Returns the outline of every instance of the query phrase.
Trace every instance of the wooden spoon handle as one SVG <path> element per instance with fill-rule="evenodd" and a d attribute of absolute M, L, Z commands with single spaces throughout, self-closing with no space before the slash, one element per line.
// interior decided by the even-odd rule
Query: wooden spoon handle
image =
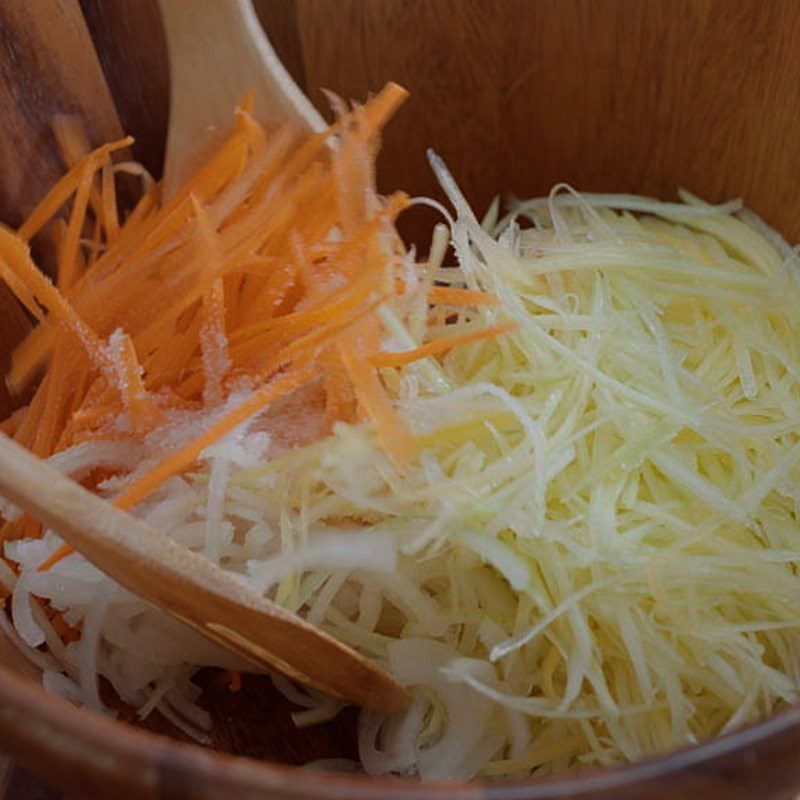
<path fill-rule="evenodd" d="M 98 568 L 137 595 L 153 603 L 206 636 L 262 668 L 275 669 L 306 684 L 371 709 L 388 713 L 400 710 L 407 702 L 407 694 L 392 678 L 361 655 L 295 615 L 264 598 L 202 556 L 192 552 L 74 482 L 8 438 L 0 434 L 0 490 L 8 499 L 54 530 Z"/>
<path fill-rule="evenodd" d="M 171 84 L 170 99 L 170 116 L 164 176 L 167 196 L 175 191 L 231 127 L 235 107 L 249 91 L 253 93 L 255 117 L 269 129 L 288 126 L 303 132 L 323 130 L 325 122 L 282 65 L 263 31 L 249 0 L 160 0 L 169 56 Z"/>

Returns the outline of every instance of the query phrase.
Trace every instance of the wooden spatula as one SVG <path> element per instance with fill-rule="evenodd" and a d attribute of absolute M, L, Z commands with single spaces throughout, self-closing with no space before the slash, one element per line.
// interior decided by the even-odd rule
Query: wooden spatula
<path fill-rule="evenodd" d="M 170 113 L 164 176 L 164 194 L 171 195 L 231 126 L 232 111 L 248 92 L 253 94 L 255 116 L 268 129 L 294 129 L 301 133 L 322 130 L 326 124 L 283 67 L 265 35 L 249 0 L 159 0 L 167 41 L 171 83 Z M 302 681 L 373 708 L 394 712 L 404 706 L 406 695 L 393 679 L 357 654 L 305 622 L 262 599 L 248 595 L 246 614 L 229 613 L 220 621 L 218 609 L 202 601 L 200 592 L 193 594 L 191 625 L 261 663 L 268 663 Z M 198 559 L 180 561 L 176 553 L 170 564 L 172 568 L 186 567 L 181 580 L 191 582 L 193 574 L 209 581 L 213 573 L 208 562 L 200 568 Z M 227 602 L 243 603 L 242 587 L 237 586 L 235 594 L 214 570 L 214 585 Z M 161 604 L 176 615 L 176 598 L 163 598 Z M 261 623 L 254 615 L 261 613 Z"/>
<path fill-rule="evenodd" d="M 268 129 L 291 127 L 303 132 L 324 130 L 325 122 L 281 64 L 262 28 L 249 0 L 159 0 L 166 34 L 170 69 L 170 109 L 164 177 L 165 194 L 170 196 L 230 129 L 233 110 L 248 92 L 253 92 L 255 117 Z"/>
<path fill-rule="evenodd" d="M 0 433 L 0 493 L 59 534 L 93 564 L 126 588 L 199 631 L 205 636 L 262 668 L 276 669 L 298 681 L 376 711 L 391 713 L 402 709 L 408 699 L 404 690 L 387 674 L 365 658 L 317 628 L 249 589 L 244 583 L 130 515 L 80 486 Z"/>

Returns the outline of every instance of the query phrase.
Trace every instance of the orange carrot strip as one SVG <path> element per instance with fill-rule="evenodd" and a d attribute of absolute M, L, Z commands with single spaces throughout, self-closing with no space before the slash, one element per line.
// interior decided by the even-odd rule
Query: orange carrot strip
<path fill-rule="evenodd" d="M 146 361 L 146 384 L 150 390 L 154 390 L 166 384 L 178 382 L 185 371 L 187 363 L 196 351 L 198 347 L 199 333 L 202 326 L 202 315 L 198 313 L 193 318 L 186 329 L 177 331 L 157 348 Z M 202 390 L 203 382 L 201 379 L 195 390 L 190 393 L 194 396 Z M 178 391 L 182 393 L 182 387 L 178 387 Z"/>
<path fill-rule="evenodd" d="M 190 180 L 181 187 L 162 210 L 168 213 L 173 211 L 189 199 L 190 195 L 194 194 L 204 201 L 221 189 L 238 171 L 242 157 L 248 150 L 248 136 L 247 132 L 237 127 L 216 151 L 194 175 Z"/>
<path fill-rule="evenodd" d="M 239 330 L 233 338 L 237 343 L 273 331 L 289 333 L 303 331 L 333 317 L 347 313 L 356 307 L 376 289 L 374 276 L 367 273 L 357 281 L 353 281 L 342 289 L 324 298 L 306 309 L 270 319 Z"/>
<path fill-rule="evenodd" d="M 74 166 L 91 153 L 91 147 L 84 128 L 79 117 L 69 114 L 56 114 L 52 121 L 52 127 L 65 167 L 70 168 Z M 90 201 L 96 217 L 101 214 L 101 198 L 93 182 L 90 192 Z"/>
<path fill-rule="evenodd" d="M 159 419 L 160 415 L 156 404 L 145 388 L 142 375 L 142 370 L 138 360 L 132 339 L 127 333 L 117 337 L 112 337 L 112 344 L 116 344 L 115 363 L 119 372 L 118 380 L 120 393 L 126 410 L 135 429 L 140 430 L 152 427 Z"/>
<path fill-rule="evenodd" d="M 285 333 L 273 334 L 269 337 L 247 343 L 243 346 L 243 350 L 239 352 L 239 356 L 254 355 L 252 351 L 270 353 L 281 347 L 281 352 L 285 359 L 317 347 L 337 334 L 354 326 L 364 324 L 365 320 L 371 315 L 375 308 L 386 300 L 386 296 L 381 293 L 372 298 L 369 302 L 347 314 L 336 314 L 333 319 L 286 344 L 287 338 Z M 268 363 L 271 370 L 272 359 Z M 264 375 L 263 368 L 259 374 Z"/>
<path fill-rule="evenodd" d="M 48 607 L 47 611 L 53 628 L 56 633 L 65 645 L 79 640 L 81 635 L 78 629 L 74 628 L 66 622 L 63 612 Z M 44 607 L 46 601 L 42 600 L 41 603 Z"/>
<path fill-rule="evenodd" d="M 346 370 L 335 352 L 326 352 L 319 358 L 323 368 L 323 386 L 325 395 L 326 415 L 329 426 L 338 421 L 343 420 L 352 421 L 356 400 L 354 390 Z M 297 271 L 310 300 L 317 301 L 324 296 L 326 288 L 323 282 L 319 280 L 314 267 L 309 258 L 308 249 L 298 234 L 294 231 L 291 240 L 291 247 Z"/>
<path fill-rule="evenodd" d="M 495 294 L 488 292 L 440 286 L 432 286 L 428 293 L 429 303 L 458 306 L 495 306 L 499 304 L 500 300 Z"/>
<path fill-rule="evenodd" d="M 230 367 L 230 362 L 225 325 L 225 309 L 224 286 L 222 279 L 218 277 L 203 298 L 204 321 L 199 333 L 200 344 L 205 376 L 204 401 L 207 405 L 215 405 L 221 402 L 223 398 L 222 386 Z"/>
<path fill-rule="evenodd" d="M 372 354 L 369 358 L 370 363 L 375 367 L 382 368 L 403 366 L 426 357 L 438 355 L 460 345 L 485 339 L 494 338 L 518 327 L 518 322 L 508 322 L 461 334 L 438 338 L 419 347 L 410 350 L 398 352 L 380 352 Z"/>
<path fill-rule="evenodd" d="M 84 162 L 79 175 L 79 182 L 73 202 L 73 206 L 69 221 L 60 250 L 58 261 L 57 286 L 61 292 L 66 291 L 72 284 L 77 272 L 77 260 L 80 237 L 85 221 L 93 175 L 95 171 L 95 165 L 91 158 Z"/>
<path fill-rule="evenodd" d="M 49 369 L 44 375 L 24 413 L 16 430 L 14 438 L 20 444 L 30 449 L 33 443 L 47 396 L 47 385 L 53 377 Z"/>
<path fill-rule="evenodd" d="M 41 535 L 41 527 L 39 523 L 27 514 L 23 514 L 22 516 L 12 522 L 5 522 L 0 529 L 0 541 L 8 541 L 26 538 L 39 538 Z"/>
<path fill-rule="evenodd" d="M 36 297 L 46 309 L 69 328 L 80 340 L 95 359 L 100 360 L 101 342 L 91 329 L 82 321 L 73 308 L 58 290 L 32 262 L 28 247 L 24 241 L 7 229 L 0 228 L 0 257 Z"/>
<path fill-rule="evenodd" d="M 37 319 L 41 320 L 44 316 L 41 308 L 36 301 L 34 294 L 29 289 L 17 276 L 10 268 L 4 259 L 0 258 L 0 277 L 26 309 L 30 313 Z"/>
<path fill-rule="evenodd" d="M 394 82 L 388 82 L 379 93 L 364 104 L 363 109 L 363 118 L 367 135 L 371 135 L 383 127 L 407 98 L 410 94 L 405 88 Z"/>
<path fill-rule="evenodd" d="M 91 241 L 88 258 L 84 269 L 75 277 L 79 279 L 84 274 L 85 269 L 89 269 L 94 265 L 101 254 L 102 250 L 102 222 L 100 217 L 95 217 Z"/>
<path fill-rule="evenodd" d="M 27 386 L 40 369 L 51 352 L 54 341 L 57 337 L 57 331 L 51 326 L 38 325 L 18 347 L 14 352 L 10 371 L 7 376 L 7 382 L 14 392 L 19 392 Z M 113 247 L 103 255 L 93 267 L 91 275 L 93 279 L 97 277 L 97 272 L 103 269 L 110 259 L 118 258 L 123 247 L 128 245 L 130 239 L 141 232 L 140 228 L 151 214 L 159 198 L 160 188 L 156 185 L 145 194 L 136 206 L 123 227 L 119 238 Z M 72 289 L 71 296 L 82 288 L 82 284 Z M 37 311 L 36 316 L 41 319 L 41 311 Z M 0 264 L 0 276 L 2 276 L 2 264 Z"/>
<path fill-rule="evenodd" d="M 397 469 L 402 472 L 407 469 L 416 451 L 416 444 L 409 430 L 396 414 L 391 401 L 375 371 L 358 351 L 356 337 L 350 332 L 341 337 L 337 344 L 337 350 L 354 386 L 357 397 L 372 421 L 380 439 Z"/>
<path fill-rule="evenodd" d="M 356 397 L 354 389 L 346 369 L 339 358 L 335 357 L 335 353 L 327 353 L 322 356 L 321 361 L 324 367 L 324 384 L 326 403 L 326 416 L 330 425 L 337 421 L 352 421 Z"/>
<path fill-rule="evenodd" d="M 54 363 L 48 374 L 49 380 L 46 385 L 46 393 L 41 416 L 38 423 L 34 439 L 29 449 L 38 457 L 46 457 L 52 454 L 54 445 L 66 417 L 66 400 L 70 392 L 69 382 L 70 378 L 69 369 L 71 362 L 63 342 L 55 353 Z"/>
<path fill-rule="evenodd" d="M 37 572 L 45 572 L 65 558 L 75 552 L 74 548 L 67 544 L 62 544 L 46 559 L 37 567 Z"/>
<path fill-rule="evenodd" d="M 27 410 L 27 405 L 14 411 L 7 419 L 0 423 L 0 432 L 13 438 Z"/>
<path fill-rule="evenodd" d="M 131 484 L 116 498 L 115 503 L 119 508 L 128 509 L 145 499 L 166 480 L 190 467 L 204 450 L 268 405 L 309 381 L 318 372 L 318 366 L 312 363 L 300 365 L 281 374 L 268 384 L 252 392 L 247 399 L 215 421 L 205 432 L 157 464 Z"/>
<path fill-rule="evenodd" d="M 97 166 L 114 151 L 130 146 L 134 141 L 132 137 L 126 137 L 120 140 L 104 145 L 88 155 L 74 166 L 59 180 L 34 209 L 18 230 L 18 236 L 28 242 L 57 212 L 79 185 L 80 177 L 85 161 L 90 160 Z"/>
<path fill-rule="evenodd" d="M 101 195 L 102 205 L 102 218 L 106 239 L 110 243 L 115 241 L 119 234 L 119 222 L 114 174 L 112 167 L 108 164 L 103 166 L 101 174 L 101 183 L 102 191 Z"/>
<path fill-rule="evenodd" d="M 255 378 L 266 379 L 281 363 L 286 363 L 296 357 L 303 361 L 319 358 L 322 350 L 329 346 L 328 341 L 343 331 L 361 324 L 377 307 L 388 298 L 384 295 L 377 295 L 368 304 L 348 315 L 338 315 L 333 321 L 320 326 L 287 344 L 285 335 L 275 337 L 255 342 L 254 350 L 258 353 L 271 353 L 279 350 L 278 358 L 271 358 L 264 364 L 255 366 Z M 178 389 L 183 396 L 193 396 L 198 389 L 197 378 L 199 373 L 193 373 Z M 255 356 L 251 350 L 247 355 Z M 252 363 L 248 362 L 247 365 L 252 367 Z M 324 363 L 324 358 L 320 363 Z"/>
<path fill-rule="evenodd" d="M 223 381 L 230 368 L 227 336 L 225 326 L 225 308 L 224 285 L 222 278 L 217 277 L 203 296 L 202 305 L 204 320 L 199 335 L 205 378 L 204 399 L 205 405 L 218 405 L 223 399 Z M 195 213 L 199 236 L 199 246 L 201 257 L 205 262 L 205 272 L 218 275 L 221 271 L 222 261 L 218 236 L 213 228 L 204 208 L 193 193 L 191 199 Z"/>
<path fill-rule="evenodd" d="M 354 135 L 346 127 L 333 158 L 333 171 L 337 189 L 336 200 L 340 226 L 346 238 L 350 238 L 363 225 L 367 218 L 369 197 L 368 188 L 372 182 L 372 163 L 368 153 L 368 146 L 361 138 Z"/>
<path fill-rule="evenodd" d="M 426 299 L 432 304 L 448 305 L 461 307 L 480 306 L 497 306 L 501 300 L 494 294 L 489 292 L 442 286 L 431 286 Z M 403 294 L 407 283 L 398 277 L 395 281 L 395 293 Z"/>

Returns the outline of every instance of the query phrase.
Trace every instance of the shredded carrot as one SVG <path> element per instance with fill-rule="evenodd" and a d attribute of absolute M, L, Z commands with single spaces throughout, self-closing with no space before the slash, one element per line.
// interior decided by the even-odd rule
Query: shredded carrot
<path fill-rule="evenodd" d="M 220 276 L 222 259 L 217 235 L 212 226 L 207 213 L 195 195 L 191 195 L 199 233 L 199 250 L 206 262 L 206 271 L 212 275 L 217 275 L 202 297 L 202 306 L 204 320 L 199 334 L 205 377 L 204 399 L 206 406 L 215 406 L 223 401 L 223 381 L 230 368 L 230 362 L 228 354 L 228 342 L 225 325 L 225 299 L 224 284 Z"/>
<path fill-rule="evenodd" d="M 105 164 L 102 168 L 101 177 L 102 195 L 102 217 L 98 217 L 98 221 L 102 220 L 102 224 L 104 228 L 107 242 L 113 243 L 119 234 L 119 221 L 117 203 L 116 191 L 114 183 L 114 172 L 110 164 Z"/>
<path fill-rule="evenodd" d="M 495 306 L 499 304 L 499 298 L 493 294 L 488 292 L 439 286 L 432 286 L 428 293 L 428 301 L 433 304 L 460 306 Z"/>
<path fill-rule="evenodd" d="M 499 298 L 492 293 L 478 290 L 473 290 L 443 286 L 432 286 L 428 289 L 427 296 L 428 302 L 433 305 L 447 305 L 463 307 L 495 306 L 499 304 Z M 396 293 L 402 295 L 406 290 L 406 282 L 399 277 L 394 283 Z"/>
<path fill-rule="evenodd" d="M 101 147 L 76 163 L 53 187 L 34 209 L 18 230 L 18 234 L 21 239 L 28 241 L 46 225 L 79 186 L 85 162 L 89 161 L 97 168 L 111 153 L 129 146 L 133 143 L 133 137 L 126 137 L 118 141 L 110 143 Z"/>
<path fill-rule="evenodd" d="M 349 421 L 353 419 L 356 400 L 355 392 L 346 369 L 339 358 L 335 358 L 335 354 L 327 353 L 320 359 L 324 369 L 324 385 L 326 397 L 326 416 L 329 427 L 338 420 Z"/>
<path fill-rule="evenodd" d="M 53 629 L 65 645 L 80 640 L 80 635 L 79 630 L 68 624 L 62 612 L 49 607 L 48 614 Z"/>
<path fill-rule="evenodd" d="M 37 303 L 34 294 L 17 276 L 10 268 L 4 259 L 0 258 L 0 278 L 4 281 L 28 312 L 37 319 L 41 320 L 43 316 L 41 308 Z"/>
<path fill-rule="evenodd" d="M 152 468 L 127 487 L 115 501 L 115 505 L 124 509 L 130 508 L 145 498 L 168 478 L 181 472 L 193 465 L 204 450 L 268 405 L 309 381 L 318 371 L 316 365 L 310 364 L 290 369 L 270 383 L 260 389 L 255 391 L 242 403 L 223 415 L 202 434 Z"/>
<path fill-rule="evenodd" d="M 76 551 L 68 544 L 62 544 L 46 559 L 37 567 L 37 572 L 45 572 Z"/>
<path fill-rule="evenodd" d="M 38 522 L 28 515 L 24 514 L 14 521 L 5 522 L 0 530 L 0 541 L 12 541 L 17 539 L 32 538 L 37 538 L 40 534 L 41 527 Z"/>
<path fill-rule="evenodd" d="M 85 264 L 76 271 L 76 278 L 80 278 L 84 273 L 86 268 L 92 267 L 96 262 L 103 248 L 102 239 L 102 224 L 99 217 L 94 220 L 93 230 L 90 244 L 88 257 Z"/>
<path fill-rule="evenodd" d="M 92 150 L 84 127 L 79 117 L 71 114 L 56 114 L 52 122 L 53 131 L 65 167 L 70 168 L 76 165 L 91 154 Z M 102 216 L 102 202 L 100 194 L 93 180 L 90 191 L 89 200 L 96 217 Z"/>
<path fill-rule="evenodd" d="M 370 356 L 369 360 L 372 366 L 381 368 L 392 367 L 400 367 L 424 358 L 441 354 L 453 348 L 464 344 L 497 337 L 518 327 L 517 323 L 508 322 L 471 331 L 461 334 L 439 338 L 411 350 L 396 352 L 378 352 Z"/>
<path fill-rule="evenodd" d="M 394 82 L 389 82 L 371 101 L 364 106 L 364 114 L 365 130 L 362 135 L 371 136 L 383 127 L 407 98 L 409 94 L 405 88 Z"/>
<path fill-rule="evenodd" d="M 13 412 L 8 418 L 0 423 L 0 432 L 8 436 L 15 436 L 21 421 L 27 411 L 27 407 L 22 407 Z"/>
<path fill-rule="evenodd" d="M 73 206 L 69 221 L 60 250 L 58 268 L 58 288 L 64 293 L 71 285 L 77 272 L 77 262 L 80 236 L 84 226 L 89 198 L 95 167 L 92 159 L 84 161 L 80 172 L 78 187 L 73 202 Z"/>
<path fill-rule="evenodd" d="M 6 229 L 0 228 L 0 258 L 32 295 L 51 313 L 70 329 L 87 347 L 95 357 L 100 353 L 100 341 L 87 325 L 83 322 L 72 307 L 58 290 L 36 267 L 30 257 L 29 250 L 25 242 Z M 9 284 L 10 289 L 14 290 L 14 286 Z"/>
<path fill-rule="evenodd" d="M 404 472 L 412 460 L 417 447 L 410 432 L 397 416 L 393 408 L 389 397 L 374 370 L 370 367 L 357 348 L 357 337 L 350 333 L 342 335 L 337 348 L 341 359 L 354 386 L 358 400 L 374 424 L 380 438 L 397 469 Z"/>
<path fill-rule="evenodd" d="M 135 430 L 144 430 L 151 428 L 160 421 L 161 416 L 154 400 L 147 391 L 144 385 L 142 377 L 142 369 L 139 363 L 133 341 L 128 334 L 123 334 L 111 343 L 116 345 L 115 361 L 119 369 L 118 384 L 124 408 L 127 411 Z"/>
<path fill-rule="evenodd" d="M 68 169 L 16 232 L 0 229 L 0 277 L 39 322 L 13 355 L 7 383 L 18 392 L 42 376 L 27 407 L 3 426 L 16 440 L 43 457 L 88 439 L 127 436 L 148 443 L 171 409 L 197 416 L 203 432 L 176 449 L 160 454 L 150 469 L 130 479 L 114 502 L 127 510 L 144 500 L 166 480 L 195 466 L 205 449 L 288 394 L 317 379 L 313 390 L 324 392 L 328 423 L 368 416 L 397 469 L 403 470 L 414 457 L 416 445 L 369 355 L 378 353 L 382 329 L 377 306 L 399 300 L 393 293 L 404 250 L 391 224 L 410 201 L 400 192 L 383 199 L 376 193 L 374 169 L 378 133 L 406 96 L 406 91 L 391 83 L 362 107 L 346 108 L 328 131 L 302 138 L 291 130 L 269 135 L 253 117 L 246 100 L 238 110 L 229 136 L 171 199 L 136 165 L 113 165 L 112 154 L 132 143 L 130 137 L 91 151 L 72 121 L 59 121 L 56 132 Z M 27 243 L 66 206 L 71 207 L 66 226 L 59 221 L 60 243 L 55 286 L 36 268 Z M 121 168 L 143 177 L 144 195 L 126 219 L 117 203 L 114 173 Z M 450 288 L 434 301 L 454 305 L 491 305 L 489 295 Z M 2 536 L 37 535 L 39 524 L 27 517 L 3 526 Z M 39 567 L 45 571 L 73 551 L 66 543 Z"/>

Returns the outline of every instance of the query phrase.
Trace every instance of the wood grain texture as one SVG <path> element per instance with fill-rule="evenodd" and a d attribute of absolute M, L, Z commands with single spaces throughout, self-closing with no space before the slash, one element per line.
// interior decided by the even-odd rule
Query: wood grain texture
<path fill-rule="evenodd" d="M 12 762 L 10 757 L 4 753 L 0 753 L 0 797 L 4 798 L 4 800 L 9 800 L 6 790 L 13 766 Z"/>
<path fill-rule="evenodd" d="M 305 68 L 307 94 L 324 108 L 321 88 L 330 89 L 348 99 L 362 99 L 381 88 L 386 81 L 395 80 L 410 90 L 411 96 L 385 131 L 379 163 L 379 188 L 385 191 L 401 188 L 413 194 L 438 195 L 438 187 L 426 162 L 426 148 L 433 146 L 447 160 L 472 199 L 481 207 L 500 189 L 501 165 L 497 152 L 501 134 L 500 95 L 505 4 L 486 0 L 433 0 L 365 2 L 358 0 L 297 0 L 297 14 Z M 404 232 L 424 246 L 436 216 L 426 211 L 416 211 L 410 225 L 406 217 Z"/>
<path fill-rule="evenodd" d="M 479 213 L 497 193 L 539 195 L 563 179 L 584 190 L 639 191 L 671 199 L 680 185 L 716 201 L 739 195 L 791 239 L 800 239 L 800 181 L 793 179 L 800 166 L 800 6 L 796 0 L 639 0 L 255 0 L 256 10 L 286 67 L 324 114 L 328 106 L 319 88 L 329 88 L 348 98 L 361 98 L 393 79 L 407 86 L 413 94 L 386 132 L 379 172 L 382 189 L 440 196 L 424 154 L 429 145 L 439 150 Z M 81 0 L 127 129 L 140 140 L 138 153 L 157 174 L 166 119 L 165 47 L 154 13 L 155 0 Z M 433 218 L 416 211 L 420 218 L 405 227 L 423 244 Z"/>
<path fill-rule="evenodd" d="M 0 5 L 0 169 L 0 220 L 16 226 L 63 172 L 51 128 L 52 117 L 58 113 L 76 113 L 83 121 L 92 143 L 100 143 L 121 136 L 121 127 L 77 0 L 4 0 Z"/>
<path fill-rule="evenodd" d="M 501 4 L 506 15 L 507 40 L 502 101 L 505 121 L 501 151 L 501 189 L 522 194 L 542 191 L 557 181 L 567 180 L 580 189 L 641 192 L 671 198 L 680 185 L 715 201 L 738 196 L 794 240 L 800 237 L 800 182 L 786 177 L 800 173 L 800 149 L 796 145 L 800 131 L 800 4 L 792 0 L 763 3 L 758 0 L 649 0 L 637 4 L 619 0 L 541 0 L 534 9 L 520 0 Z"/>
<path fill-rule="evenodd" d="M 303 88 L 306 84 L 305 67 L 298 25 L 296 0 L 252 0 L 255 11 L 271 42 L 278 56 L 296 83 Z"/>
<path fill-rule="evenodd" d="M 381 187 L 435 195 L 438 191 L 425 159 L 425 147 L 436 147 L 479 212 L 497 192 L 541 194 L 563 179 L 582 189 L 649 192 L 669 199 L 680 184 L 715 201 L 738 195 L 796 242 L 800 235 L 800 4 L 797 0 L 431 0 L 253 0 L 260 17 L 285 65 L 324 113 L 326 106 L 320 86 L 359 100 L 391 79 L 405 84 L 413 95 L 386 133 L 380 168 Z M 127 798 L 298 797 L 381 798 L 404 795 L 405 783 L 355 784 L 280 770 L 269 764 L 228 760 L 160 740 L 49 701 L 31 687 L 0 675 L 0 733 L 32 767 L 43 763 L 80 797 Z M 735 737 L 603 777 L 580 777 L 558 789 L 542 784 L 449 789 L 437 796 L 543 800 L 554 796 L 598 800 L 713 798 L 760 800 L 792 797 L 800 783 L 800 712 L 796 710 Z M 153 19 L 154 0 L 81 0 L 120 112 L 139 142 L 138 156 L 157 172 L 166 114 L 165 53 Z M 243 692 L 232 695 L 220 687 L 218 674 L 203 673 L 204 699 L 214 717 L 214 745 L 222 750 L 286 763 L 353 752 L 352 720 L 293 734 L 287 706 L 262 679 L 246 679 Z M 16 54 L 21 42 L 4 23 L 22 8 L 64 6 L 54 0 L 3 0 L 0 7 L 0 102 L 14 96 L 18 72 L 38 74 L 51 64 L 45 48 L 40 62 Z M 20 112 L 12 111 L 9 120 L 0 115 L 0 168 L 17 157 L 13 121 Z M 411 234 L 424 241 L 428 220 L 412 220 Z M 45 730 L 78 747 L 59 750 Z M 92 753 L 109 752 L 108 762 L 93 763 Z M 149 730 L 170 730 L 153 717 Z"/>
<path fill-rule="evenodd" d="M 392 78 L 411 90 L 411 99 L 386 134 L 380 174 L 384 189 L 403 187 L 413 193 L 438 194 L 423 154 L 429 145 L 439 150 L 479 214 L 496 193 L 542 194 L 559 181 L 570 181 L 577 189 L 645 192 L 671 199 L 680 185 L 715 201 L 739 196 L 793 240 L 800 236 L 800 147 L 800 9 L 796 0 L 641 0 L 414 0 L 296 0 L 307 91 L 318 103 L 320 85 L 357 99 Z"/>
<path fill-rule="evenodd" d="M 31 323 L 20 305 L 5 285 L 0 283 L 0 375 L 5 375 L 10 364 L 11 353 L 13 349 L 31 329 Z M 5 419 L 20 403 L 24 398 L 11 398 L 4 380 L 0 379 L 0 419 Z"/>
<path fill-rule="evenodd" d="M 356 719 L 357 711 L 350 707 L 330 722 L 318 727 L 296 728 L 290 714 L 297 709 L 276 690 L 267 676 L 243 675 L 241 691 L 231 692 L 225 675 L 215 670 L 204 670 L 193 681 L 203 688 L 202 703 L 212 716 L 214 726 L 212 735 L 214 748 L 220 751 L 285 764 L 301 765 L 320 758 L 357 758 Z"/>
<path fill-rule="evenodd" d="M 61 791 L 39 780 L 28 771 L 15 764 L 10 767 L 4 794 L 0 794 L 1 800 L 78 800 L 78 798 L 65 798 Z"/>
<path fill-rule="evenodd" d="M 134 155 L 153 175 L 160 176 L 163 166 L 169 103 L 169 75 L 165 41 L 157 0 L 79 0 L 124 131 L 135 137 Z"/>
<path fill-rule="evenodd" d="M 788 800 L 796 794 L 800 772 L 800 708 L 795 707 L 747 729 L 653 760 L 606 771 L 585 771 L 563 779 L 463 784 L 420 784 L 399 779 L 370 780 L 362 776 L 335 776 L 283 767 L 250 759 L 233 758 L 140 731 L 71 705 L 57 697 L 46 697 L 41 689 L 0 667 L 0 742 L 25 767 L 85 800 L 217 800 L 234 797 L 240 800 L 556 800 L 690 800 Z"/>

